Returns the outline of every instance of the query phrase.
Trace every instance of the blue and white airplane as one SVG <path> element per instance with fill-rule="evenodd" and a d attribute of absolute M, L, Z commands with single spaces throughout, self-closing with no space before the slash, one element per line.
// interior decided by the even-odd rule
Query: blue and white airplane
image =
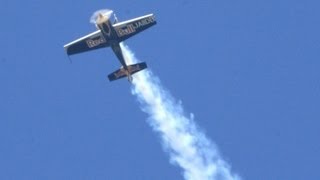
<path fill-rule="evenodd" d="M 113 24 L 108 15 L 99 13 L 96 20 L 96 26 L 98 30 L 94 32 L 65 45 L 64 47 L 68 55 L 72 55 L 88 51 L 102 48 L 107 47 L 111 47 L 113 51 L 116 55 L 120 62 L 122 67 L 114 72 L 108 75 L 110 81 L 116 80 L 125 77 L 127 77 L 130 82 L 132 81 L 132 74 L 133 74 L 148 67 L 145 62 L 129 65 L 126 64 L 121 48 L 119 43 L 144 30 L 156 24 L 155 18 L 153 14 L 143 16 L 119 23 L 115 15 Z"/>

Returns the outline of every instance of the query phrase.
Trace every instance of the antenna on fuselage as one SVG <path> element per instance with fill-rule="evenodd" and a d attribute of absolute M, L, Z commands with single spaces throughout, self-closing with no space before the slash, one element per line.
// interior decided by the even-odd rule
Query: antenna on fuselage
<path fill-rule="evenodd" d="M 69 55 L 68 54 L 68 58 L 71 65 L 72 63 L 72 61 Z"/>
<path fill-rule="evenodd" d="M 115 13 L 113 14 L 114 16 L 114 23 L 112 24 L 118 23 L 118 19 Z"/>

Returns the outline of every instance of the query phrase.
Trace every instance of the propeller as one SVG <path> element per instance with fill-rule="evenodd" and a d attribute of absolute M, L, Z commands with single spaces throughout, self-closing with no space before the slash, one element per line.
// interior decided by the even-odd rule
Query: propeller
<path fill-rule="evenodd" d="M 108 9 L 103 9 L 99 10 L 93 13 L 93 14 L 90 19 L 90 22 L 94 24 L 97 24 L 106 19 L 109 19 L 111 16 L 113 12 L 112 10 Z"/>

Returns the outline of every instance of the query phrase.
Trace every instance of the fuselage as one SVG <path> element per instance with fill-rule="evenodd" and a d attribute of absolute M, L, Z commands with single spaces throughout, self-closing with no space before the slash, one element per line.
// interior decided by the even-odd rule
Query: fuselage
<path fill-rule="evenodd" d="M 96 25 L 98 29 L 100 29 L 103 34 L 105 38 L 109 40 L 109 42 L 111 41 L 115 43 L 120 43 L 117 40 L 117 35 L 115 29 L 114 29 L 110 20 L 109 17 L 102 15 L 104 14 L 99 14 L 96 21 Z"/>
<path fill-rule="evenodd" d="M 97 18 L 96 25 L 98 29 L 100 29 L 104 37 L 109 43 L 110 44 L 112 49 L 118 58 L 124 69 L 125 68 L 127 71 L 127 65 L 126 63 L 119 43 L 120 43 L 117 33 L 113 27 L 113 26 L 109 18 L 108 17 L 103 15 L 104 14 L 99 14 Z"/>

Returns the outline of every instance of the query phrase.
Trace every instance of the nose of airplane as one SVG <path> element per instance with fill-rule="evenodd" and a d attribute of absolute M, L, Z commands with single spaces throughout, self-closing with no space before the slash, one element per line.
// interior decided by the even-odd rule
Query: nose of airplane
<path fill-rule="evenodd" d="M 102 21 L 102 20 L 104 17 L 102 13 L 99 13 L 96 20 L 98 22 Z"/>
<path fill-rule="evenodd" d="M 101 23 L 105 21 L 106 17 L 101 13 L 99 13 L 96 20 L 96 23 L 100 24 Z"/>
<path fill-rule="evenodd" d="M 105 14 L 99 13 L 97 17 L 96 22 L 97 23 L 99 24 L 104 22 L 108 20 L 110 18 Z"/>

